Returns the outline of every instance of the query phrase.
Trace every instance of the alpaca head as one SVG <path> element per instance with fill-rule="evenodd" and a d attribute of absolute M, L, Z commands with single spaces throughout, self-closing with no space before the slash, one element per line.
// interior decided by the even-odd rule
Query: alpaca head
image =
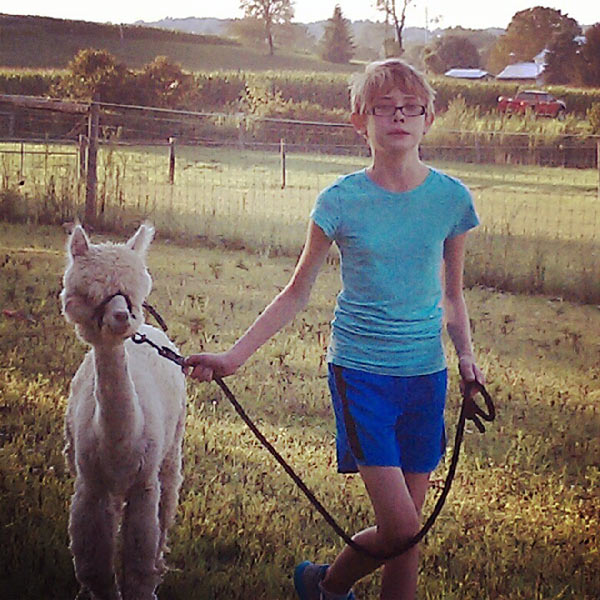
<path fill-rule="evenodd" d="M 135 332 L 143 322 L 142 304 L 151 290 L 152 282 L 145 263 L 146 253 L 155 231 L 151 225 L 143 224 L 125 244 L 92 244 L 81 226 L 77 225 L 70 236 L 67 247 L 68 264 L 64 275 L 61 296 L 63 312 L 67 320 L 75 325 L 78 335 L 89 344 L 108 343 L 120 343 Z"/>

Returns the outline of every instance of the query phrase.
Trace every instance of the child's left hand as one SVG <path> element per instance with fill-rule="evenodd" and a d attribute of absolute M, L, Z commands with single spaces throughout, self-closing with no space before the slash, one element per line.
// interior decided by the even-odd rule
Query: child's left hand
<path fill-rule="evenodd" d="M 485 377 L 483 373 L 476 364 L 474 356 L 470 355 L 464 355 L 459 358 L 459 370 L 461 377 L 461 383 L 460 381 L 461 391 L 464 391 L 465 383 L 476 381 L 481 385 L 485 385 Z M 475 389 L 473 393 L 476 393 Z"/>

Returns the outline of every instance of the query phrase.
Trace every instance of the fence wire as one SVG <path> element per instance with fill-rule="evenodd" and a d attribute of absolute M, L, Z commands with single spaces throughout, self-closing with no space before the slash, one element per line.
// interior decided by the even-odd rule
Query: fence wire
<path fill-rule="evenodd" d="M 162 236 L 185 237 L 198 242 L 297 255 L 304 239 L 308 216 L 318 192 L 342 174 L 365 167 L 369 162 L 367 148 L 349 126 L 272 119 L 252 120 L 243 115 L 185 114 L 149 109 L 130 111 L 126 120 L 118 109 L 106 105 L 101 116 L 97 198 L 100 227 L 129 227 L 145 218 L 153 220 Z M 547 150 L 547 155 L 524 137 L 508 146 L 486 134 L 474 140 L 473 132 L 454 132 L 454 146 L 427 144 L 421 149 L 424 161 L 462 179 L 471 189 L 483 224 L 472 237 L 467 260 L 467 282 L 521 291 L 552 294 L 600 304 L 600 206 L 596 146 L 578 147 L 578 162 L 587 168 L 567 168 L 573 160 L 569 146 Z M 58 222 L 81 216 L 85 197 L 84 157 L 75 141 L 87 128 L 81 115 L 46 115 L 37 125 L 33 114 L 18 118 L 0 114 L 0 124 L 11 123 L 0 143 L 1 217 L 7 219 L 20 215 L 43 222 Z M 58 133 L 52 141 L 39 134 L 43 126 Z M 175 174 L 170 174 L 170 155 L 174 150 Z"/>

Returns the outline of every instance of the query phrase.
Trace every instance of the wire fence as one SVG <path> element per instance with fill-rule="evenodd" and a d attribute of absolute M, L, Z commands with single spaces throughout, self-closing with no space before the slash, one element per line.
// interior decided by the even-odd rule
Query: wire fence
<path fill-rule="evenodd" d="M 253 123 L 242 115 L 222 115 L 139 109 L 126 121 L 112 106 L 105 106 L 101 115 L 97 173 L 98 226 L 108 229 L 127 228 L 147 217 L 155 222 L 160 235 L 263 252 L 298 254 L 304 238 L 307 220 L 317 193 L 341 174 L 365 167 L 370 162 L 365 145 L 347 125 L 268 119 Z M 468 132 L 457 132 L 453 147 L 424 145 L 423 158 L 430 164 L 462 179 L 471 189 L 483 223 L 471 240 L 467 262 L 467 282 L 533 293 L 544 293 L 600 304 L 600 208 L 597 148 L 586 148 L 588 167 L 570 168 L 562 164 L 571 161 L 569 148 L 554 149 L 563 156 L 559 166 L 532 164 L 532 146 L 510 147 L 511 159 L 499 160 L 497 155 L 509 151 L 483 134 L 476 145 Z M 86 115 L 44 114 L 43 126 L 63 132 L 52 139 L 42 136 L 33 116 L 11 117 L 13 123 L 0 141 L 0 218 L 55 223 L 81 217 L 86 195 L 85 150 L 79 141 L 87 126 Z M 25 120 L 31 135 L 23 135 Z M 482 164 L 485 155 L 494 159 Z"/>

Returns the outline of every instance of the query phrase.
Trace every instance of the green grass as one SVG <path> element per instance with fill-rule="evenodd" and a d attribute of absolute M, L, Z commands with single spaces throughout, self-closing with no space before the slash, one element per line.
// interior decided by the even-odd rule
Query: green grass
<path fill-rule="evenodd" d="M 259 253 L 296 255 L 302 246 L 309 214 L 318 192 L 341 175 L 369 164 L 365 157 L 288 153 L 286 164 L 286 188 L 282 189 L 280 155 L 275 151 L 256 151 L 231 147 L 182 146 L 177 147 L 175 185 L 168 184 L 168 147 L 104 146 L 99 154 L 98 189 L 99 228 L 112 231 L 129 230 L 144 217 L 154 220 L 162 236 L 180 240 L 200 240 L 212 246 L 242 248 Z M 516 292 L 544 293 L 589 303 L 600 303 L 600 212 L 598 202 L 598 175 L 595 169 L 571 169 L 514 165 L 476 165 L 447 161 L 433 161 L 433 165 L 463 180 L 472 190 L 483 224 L 471 237 L 471 250 L 467 265 L 467 281 Z M 21 168 L 18 144 L 1 144 L 0 171 L 6 186 L 0 192 L 0 215 L 9 220 L 29 220 L 41 223 L 59 223 L 83 216 L 85 184 L 77 178 L 77 155 L 55 154 L 57 147 L 26 147 L 39 153 L 27 155 Z"/>
<path fill-rule="evenodd" d="M 512 600 L 551 599 L 596 600 L 600 594 L 598 545 L 600 462 L 600 311 L 594 306 L 582 306 L 543 297 L 521 296 L 475 287 L 467 291 L 476 348 L 499 414 L 484 436 L 468 428 L 455 484 L 440 518 L 424 544 L 419 600 Z M 65 531 L 72 483 L 61 457 L 63 417 L 69 382 L 85 350 L 59 313 L 58 296 L 64 264 L 65 234 L 60 228 L 0 223 L 0 307 L 12 313 L 0 315 L 0 525 L 4 555 L 0 567 L 0 598 L 62 600 L 77 593 Z M 341 543 L 252 436 L 214 385 L 190 383 L 185 448 L 185 478 L 177 520 L 171 534 L 171 571 L 158 592 L 162 600 L 226 598 L 280 600 L 293 597 L 290 576 L 294 564 L 303 559 L 330 560 Z M 364 527 L 373 520 L 358 477 L 334 475 L 334 426 L 328 398 L 323 357 L 339 277 L 334 263 L 326 263 L 307 309 L 250 360 L 228 383 L 263 431 L 349 532 Z M 149 262 L 155 285 L 149 300 L 161 311 L 183 353 L 227 348 L 289 278 L 295 258 L 171 243 L 159 240 L 150 249 Z M 452 357 L 447 420 L 451 440 L 458 409 L 456 364 Z M 357 586 L 361 598 L 376 598 L 376 575 Z M 431 511 L 436 492 L 431 492 L 424 512 Z M 434 479 L 441 479 L 446 472 L 443 464 Z"/>

